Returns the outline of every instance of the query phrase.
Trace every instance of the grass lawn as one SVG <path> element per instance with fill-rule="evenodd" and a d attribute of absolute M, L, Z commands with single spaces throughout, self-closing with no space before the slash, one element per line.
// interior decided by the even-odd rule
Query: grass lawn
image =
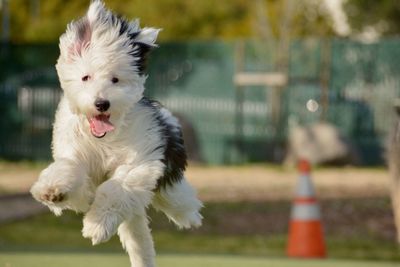
<path fill-rule="evenodd" d="M 157 266 L 168 267 L 204 267 L 202 266 L 211 267 L 266 267 L 339 267 L 390 267 L 398 266 L 398 263 L 382 262 L 351 261 L 335 260 L 330 259 L 326 260 L 302 260 L 279 258 L 245 257 L 243 256 L 230 256 L 226 255 L 222 256 L 210 255 L 182 255 L 164 254 L 157 257 Z M 87 266 L 106 267 L 104 266 L 125 267 L 129 266 L 128 256 L 120 253 L 106 253 L 104 254 L 82 253 L 0 253 L 0 266 L 9 267 L 36 267 L 49 266 L 66 267 Z"/>
<path fill-rule="evenodd" d="M 294 171 L 288 171 L 276 166 L 252 165 L 231 167 L 213 167 L 191 166 L 186 174 L 199 191 L 200 195 L 205 202 L 203 226 L 197 230 L 179 231 L 161 214 L 151 211 L 150 215 L 156 249 L 160 255 L 159 259 L 161 266 L 195 266 L 196 261 L 212 261 L 205 266 L 222 266 L 221 260 L 232 266 L 302 266 L 301 263 L 284 260 L 293 189 L 298 174 Z M 322 197 L 320 203 L 329 258 L 352 260 L 351 264 L 367 260 L 378 261 L 382 264 L 395 261 L 400 262 L 400 251 L 395 240 L 395 231 L 390 200 L 387 193 L 389 179 L 385 169 L 331 168 L 318 168 L 312 174 L 317 190 Z M 92 247 L 90 241 L 81 237 L 82 216 L 67 211 L 63 216 L 57 218 L 50 214 L 43 214 L 24 220 L 0 224 L 0 267 L 9 266 L 35 266 L 31 264 L 25 265 L 22 261 L 32 261 L 30 257 L 37 258 L 38 262 L 50 259 L 48 266 L 56 266 L 52 257 L 67 258 L 77 266 L 88 266 L 76 263 L 82 259 L 103 262 L 102 256 L 115 259 L 115 266 L 127 266 L 127 257 L 121 255 L 122 249 L 118 237 L 113 237 L 108 243 Z M 25 162 L 13 163 L 0 161 L 0 193 L 26 192 L 46 164 Z M 225 257 L 180 257 L 177 263 L 173 261 L 177 255 L 237 255 Z M 12 264 L 16 260 L 21 260 L 19 264 L 5 265 L 1 261 L 7 257 Z M 315 261 L 305 265 L 314 266 Z M 335 263 L 332 259 L 325 264 Z M 316 266 L 336 266 L 335 265 L 317 265 Z M 363 263 L 362 266 L 371 266 Z"/>
<path fill-rule="evenodd" d="M 196 230 L 178 231 L 161 213 L 150 212 L 151 224 L 157 252 L 162 255 L 167 254 L 197 254 L 207 255 L 211 254 L 271 258 L 284 258 L 287 236 L 287 226 L 290 209 L 290 202 L 243 203 L 206 203 L 203 213 L 205 219 L 202 227 Z M 390 211 L 390 201 L 386 199 L 362 199 L 360 200 L 336 200 L 321 203 L 325 220 L 324 224 L 327 247 L 329 257 L 336 259 L 366 260 L 386 262 L 396 261 L 400 263 L 400 251 L 396 244 Z M 117 236 L 113 237 L 109 242 L 93 247 L 89 241 L 81 236 L 82 216 L 71 212 L 67 212 L 59 218 L 47 213 L 24 220 L 0 225 L 0 253 L 39 253 L 43 252 L 62 253 L 80 252 L 89 255 L 97 253 L 121 253 L 122 249 Z"/>

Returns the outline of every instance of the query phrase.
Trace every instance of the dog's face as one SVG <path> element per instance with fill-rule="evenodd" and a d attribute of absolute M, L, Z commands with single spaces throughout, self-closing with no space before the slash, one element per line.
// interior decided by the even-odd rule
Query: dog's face
<path fill-rule="evenodd" d="M 89 123 L 91 132 L 95 137 L 102 137 L 108 132 L 113 130 L 121 121 L 125 113 L 137 102 L 142 98 L 144 88 L 145 76 L 143 75 L 145 59 L 148 52 L 154 47 L 159 30 L 151 28 L 145 28 L 141 29 L 137 20 L 129 22 L 116 16 L 106 9 L 101 1 L 92 1 L 86 16 L 75 22 L 69 24 L 66 32 L 60 37 L 60 55 L 56 67 L 61 84 L 72 112 L 86 117 Z"/>

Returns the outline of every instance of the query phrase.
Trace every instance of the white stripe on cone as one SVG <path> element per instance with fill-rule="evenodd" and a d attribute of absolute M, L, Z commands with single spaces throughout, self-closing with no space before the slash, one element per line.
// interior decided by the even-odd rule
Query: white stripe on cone
<path fill-rule="evenodd" d="M 292 208 L 291 215 L 291 219 L 294 220 L 306 221 L 313 220 L 320 220 L 320 216 L 319 207 L 316 203 L 295 203 L 294 207 Z"/>

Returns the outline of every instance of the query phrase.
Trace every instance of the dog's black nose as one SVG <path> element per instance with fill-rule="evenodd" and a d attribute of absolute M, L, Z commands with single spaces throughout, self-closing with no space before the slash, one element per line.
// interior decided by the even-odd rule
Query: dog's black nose
<path fill-rule="evenodd" d="M 108 100 L 104 99 L 96 99 L 95 103 L 94 104 L 97 110 L 101 112 L 104 112 L 108 110 L 110 106 L 110 102 Z"/>

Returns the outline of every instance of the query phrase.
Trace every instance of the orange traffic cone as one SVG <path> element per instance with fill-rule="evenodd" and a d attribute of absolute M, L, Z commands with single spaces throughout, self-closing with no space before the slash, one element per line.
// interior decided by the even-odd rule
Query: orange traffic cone
<path fill-rule="evenodd" d="M 289 236 L 287 250 L 287 255 L 290 257 L 315 258 L 321 258 L 326 256 L 326 251 L 320 215 L 319 207 L 316 200 L 313 186 L 310 177 L 310 164 L 304 160 L 300 160 L 298 167 L 301 174 L 298 181 L 297 190 L 297 195 L 294 201 L 291 214 L 291 220 L 289 228 Z"/>

